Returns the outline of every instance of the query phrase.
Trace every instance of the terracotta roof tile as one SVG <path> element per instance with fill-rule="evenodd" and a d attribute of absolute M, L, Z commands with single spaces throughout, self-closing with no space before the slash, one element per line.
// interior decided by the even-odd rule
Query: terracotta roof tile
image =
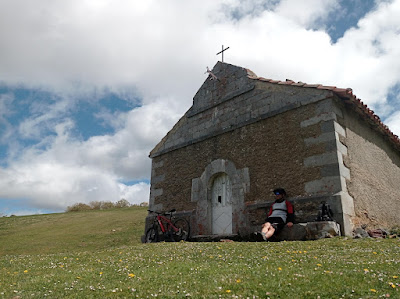
<path fill-rule="evenodd" d="M 313 88 L 318 88 L 322 86 L 321 84 L 306 84 L 302 87 Z"/>
<path fill-rule="evenodd" d="M 299 83 L 294 83 L 291 85 L 296 86 L 303 86 L 306 84 L 302 82 L 297 82 Z"/>
<path fill-rule="evenodd" d="M 316 88 L 318 89 L 331 90 L 335 90 L 336 88 L 336 86 L 326 86 L 320 85 Z"/>
<path fill-rule="evenodd" d="M 273 81 L 271 79 L 261 78 L 257 78 L 258 80 L 268 82 Z M 254 79 L 253 77 L 252 79 Z"/>
<path fill-rule="evenodd" d="M 279 81 L 278 84 L 283 85 L 292 85 L 292 82 L 288 81 Z"/>
<path fill-rule="evenodd" d="M 319 84 L 308 84 L 301 82 L 297 82 L 297 83 L 292 80 L 286 79 L 286 81 L 282 81 L 263 78 L 264 77 L 259 77 L 249 70 L 248 70 L 248 77 L 252 79 L 275 84 L 296 86 L 301 87 L 313 88 L 326 90 L 330 90 L 333 92 L 347 104 L 348 104 L 358 113 L 367 120 L 371 121 L 371 122 L 377 126 L 378 131 L 388 138 L 395 146 L 400 151 L 400 138 L 392 132 L 390 130 L 385 124 L 383 124 L 378 115 L 375 114 L 374 111 L 369 108 L 358 98 L 353 94 L 352 88 L 338 88 L 335 86 L 326 86 Z"/>

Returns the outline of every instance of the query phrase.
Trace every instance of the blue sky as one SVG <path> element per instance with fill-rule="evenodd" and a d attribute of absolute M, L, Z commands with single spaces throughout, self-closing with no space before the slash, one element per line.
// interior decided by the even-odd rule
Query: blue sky
<path fill-rule="evenodd" d="M 395 134 L 400 135 L 400 19 L 400 0 L 387 1 L 379 0 L 269 0 L 139 1 L 87 0 L 54 1 L 2 0 L 0 4 L 0 215 L 62 212 L 68 205 L 96 200 L 116 201 L 124 197 L 132 203 L 148 201 L 151 164 L 148 153 L 191 105 L 193 96 L 206 78 L 205 69 L 215 64 L 222 44 L 231 48 L 224 55 L 226 62 L 251 69 L 259 76 L 281 80 L 285 79 L 343 87 L 351 87 L 356 95 L 379 115 Z"/>

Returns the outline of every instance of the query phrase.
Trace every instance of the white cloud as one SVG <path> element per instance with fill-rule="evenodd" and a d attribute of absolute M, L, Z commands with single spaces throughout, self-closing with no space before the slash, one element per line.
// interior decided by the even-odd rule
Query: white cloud
<path fill-rule="evenodd" d="M 80 167 L 74 166 L 70 167 L 55 161 L 38 161 L 27 165 L 20 163 L 5 171 L 0 172 L 1 184 L 0 198 L 5 195 L 9 198 L 30 198 L 30 204 L 38 209 L 43 208 L 58 211 L 62 211 L 67 206 L 77 202 L 87 203 L 91 201 L 117 201 L 123 197 L 132 203 L 139 203 L 148 200 L 149 188 L 147 184 L 142 183 L 132 186 L 125 186 L 117 183 L 115 178 L 108 173 L 96 171 L 96 169 L 84 166 Z"/>
<path fill-rule="evenodd" d="M 400 0 L 390 3 L 384 2 L 377 6 L 377 10 L 369 13 L 359 22 L 358 27 L 350 29 L 336 44 L 332 44 L 329 35 L 322 31 L 310 30 L 296 22 L 288 21 L 286 17 L 267 10 L 257 18 L 244 18 L 232 24 L 228 23 L 218 25 L 220 31 L 232 41 L 229 45 L 235 50 L 226 54 L 232 58 L 234 64 L 243 65 L 253 70 L 258 75 L 269 78 L 282 80 L 289 79 L 311 83 L 318 83 L 353 89 L 354 93 L 378 113 L 393 112 L 393 109 L 385 105 L 389 91 L 400 79 L 400 62 L 398 58 L 400 54 L 400 19 L 396 16 L 400 15 Z M 306 11 L 315 11 L 306 18 L 311 23 L 315 18 L 314 13 L 320 10 L 313 10 L 312 1 L 301 3 Z M 282 6 L 294 13 L 296 5 L 290 6 L 284 5 L 290 2 L 283 1 L 276 11 Z M 316 13 L 320 17 L 324 17 L 324 13 Z"/>
<path fill-rule="evenodd" d="M 149 198 L 150 194 L 150 186 L 147 184 L 143 182 L 130 186 L 128 186 L 121 184 L 119 185 L 120 189 L 121 198 L 127 199 L 130 203 L 135 204 L 139 204 L 143 202 L 147 202 Z"/>
<path fill-rule="evenodd" d="M 77 201 L 106 200 L 125 198 L 131 201 L 145 201 L 148 197 L 148 185 L 143 183 L 128 187 L 119 181 L 149 179 L 150 165 L 149 152 L 190 106 L 195 93 L 205 79 L 206 66 L 212 67 L 219 58 L 215 55 L 223 44 L 230 47 L 225 56 L 225 61 L 252 69 L 257 75 L 280 80 L 291 80 L 353 88 L 355 94 L 365 102 L 383 112 L 392 130 L 400 136 L 398 106 L 392 107 L 385 102 L 388 92 L 400 79 L 400 19 L 400 1 L 382 2 L 334 45 L 327 33 L 321 30 L 310 30 L 315 23 L 325 19 L 330 12 L 340 12 L 339 1 L 252 0 L 156 1 L 91 0 L 81 1 L 41 0 L 37 1 L 5 0 L 0 3 L 0 82 L 39 87 L 57 93 L 59 97 L 46 106 L 41 106 L 17 128 L 7 127 L 8 134 L 0 136 L 1 140 L 9 140 L 15 143 L 7 168 L 0 169 L 0 197 L 32 198 L 38 208 L 51 206 L 57 209 Z M 92 137 L 84 141 L 73 135 L 75 125 L 64 111 L 72 112 L 78 103 L 77 95 L 92 95 L 96 100 L 105 88 L 125 95 L 128 101 L 137 101 L 134 97 L 140 97 L 142 106 L 120 115 L 102 111 L 97 116 L 117 130 L 112 134 Z M 41 140 L 39 144 L 24 149 L 11 136 L 17 130 L 23 137 Z M 1 101 L 0 122 L 8 106 L 10 99 L 3 97 Z M 45 135 L 50 129 L 55 135 Z"/>
<path fill-rule="evenodd" d="M 387 118 L 385 122 L 386 124 L 390 129 L 393 132 L 399 137 L 400 137 L 400 111 L 398 111 L 394 113 L 388 118 Z"/>
<path fill-rule="evenodd" d="M 360 21 L 358 28 L 349 31 L 336 45 L 332 45 L 329 36 L 322 31 L 306 30 L 315 20 L 325 18 L 330 11 L 341 10 L 337 0 L 322 1 L 314 0 L 301 1 L 287 0 L 279 1 L 185 1 L 150 1 L 145 4 L 123 1 L 41 1 L 33 3 L 21 0 L 4 1 L 0 11 L 6 16 L 1 16 L 0 37 L 3 42 L 0 59 L 0 78 L 9 82 L 27 82 L 56 87 L 72 88 L 82 91 L 105 85 L 119 87 L 136 86 L 146 103 L 155 97 L 171 96 L 188 107 L 192 96 L 204 78 L 205 65 L 213 66 L 217 58 L 215 54 L 223 43 L 232 47 L 226 54 L 227 61 L 254 69 L 261 76 L 290 78 L 304 81 L 328 83 L 353 88 L 366 102 L 375 103 L 385 97 L 385 90 L 398 76 L 395 56 L 398 52 L 398 11 L 399 1 L 381 4 L 376 12 L 372 12 Z M 236 20 L 226 13 L 234 13 L 235 9 L 247 17 Z M 390 72 L 377 77 L 383 71 Z M 26 9 L 20 10 L 22 3 Z"/>
<path fill-rule="evenodd" d="M 19 126 L 18 130 L 20 135 L 24 138 L 28 138 L 37 139 L 42 137 L 44 132 L 46 132 L 51 128 L 58 124 L 63 119 L 60 119 L 60 115 L 64 115 L 66 110 L 70 109 L 71 103 L 65 100 L 60 100 L 51 105 L 41 104 L 42 107 L 37 108 L 44 111 L 38 111 L 28 118 L 23 121 Z"/>
<path fill-rule="evenodd" d="M 339 8 L 338 0 L 327 0 L 323 1 L 317 0 L 304 0 L 300 1 L 296 0 L 282 0 L 276 8 L 275 10 L 278 14 L 287 18 L 306 28 L 312 26 L 314 22 L 320 19 L 326 18 L 332 10 Z"/>
<path fill-rule="evenodd" d="M 342 76 L 339 82 L 347 82 L 348 86 L 353 88 L 358 96 L 373 107 L 376 104 L 385 102 L 388 92 L 395 84 L 399 82 L 400 72 L 400 62 L 397 58 L 400 54 L 400 20 L 398 16 L 400 13 L 400 1 L 393 1 L 392 3 L 382 2 L 376 11 L 370 13 L 358 23 L 358 27 L 348 31 L 335 47 L 340 55 L 336 61 L 340 59 L 342 63 L 337 65 L 336 69 L 342 71 Z"/>
<path fill-rule="evenodd" d="M 31 204 L 37 208 L 45 208 L 59 210 L 76 202 L 82 202 L 87 203 L 94 200 L 115 201 L 124 198 L 131 202 L 136 204 L 147 201 L 149 197 L 149 185 L 142 182 L 131 186 L 120 183 L 121 180 L 140 180 L 149 178 L 151 166 L 148 154 L 152 148 L 172 126 L 177 117 L 175 104 L 166 100 L 136 108 L 123 116 L 125 123 L 124 128 L 113 135 L 95 136 L 84 142 L 70 135 L 73 124 L 70 120 L 56 125 L 53 131 L 58 134 L 54 137 L 49 137 L 38 146 L 25 149 L 18 160 L 10 162 L 9 167 L 0 170 L 0 198 L 31 198 Z"/>
<path fill-rule="evenodd" d="M 102 1 L 100 6 L 97 1 L 39 1 L 35 3 L 21 0 L 2 2 L 1 8 L 0 35 L 2 41 L 0 78 L 12 82 L 30 82 L 34 84 L 50 84 L 59 88 L 67 83 L 81 82 L 98 86 L 127 86 L 134 84 L 148 93 L 165 94 L 167 88 L 186 89 L 188 78 L 182 74 L 195 67 L 205 68 L 199 59 L 207 45 L 200 46 L 196 40 L 201 39 L 208 22 L 208 14 L 216 5 L 211 1 L 181 3 L 177 1 L 149 1 L 145 4 L 129 1 Z"/>
<path fill-rule="evenodd" d="M 1 121 L 4 120 L 4 117 L 12 112 L 10 108 L 10 103 L 12 102 L 14 98 L 12 94 L 4 94 L 0 95 L 0 119 Z"/>
<path fill-rule="evenodd" d="M 0 136 L 0 142 L 4 142 L 9 139 L 13 132 L 13 129 L 11 125 L 7 120 L 7 116 L 8 116 L 13 113 L 11 106 L 12 102 L 13 102 L 14 98 L 12 94 L 2 94 L 4 95 L 0 95 L 0 130 L 2 130 L 2 134 Z"/>

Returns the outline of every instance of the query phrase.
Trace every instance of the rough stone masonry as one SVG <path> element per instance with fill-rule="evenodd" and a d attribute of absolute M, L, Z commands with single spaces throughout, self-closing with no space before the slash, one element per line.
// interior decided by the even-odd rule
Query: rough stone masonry
<path fill-rule="evenodd" d="M 212 71 L 219 80 L 207 78 L 194 97 L 192 106 L 151 152 L 152 166 L 150 204 L 150 210 L 166 211 L 173 208 L 177 209 L 179 216 L 185 217 L 191 222 L 192 236 L 220 234 L 246 236 L 259 229 L 274 198 L 271 191 L 276 187 L 284 187 L 295 207 L 297 223 L 315 221 L 321 201 L 332 206 L 334 220 L 340 224 L 342 234 L 351 235 L 354 226 L 364 222 L 371 225 L 389 226 L 400 222 L 400 141 L 380 121 L 378 117 L 353 95 L 351 90 L 319 85 L 310 85 L 300 82 L 296 83 L 290 80 L 278 81 L 258 77 L 250 70 L 218 61 Z"/>

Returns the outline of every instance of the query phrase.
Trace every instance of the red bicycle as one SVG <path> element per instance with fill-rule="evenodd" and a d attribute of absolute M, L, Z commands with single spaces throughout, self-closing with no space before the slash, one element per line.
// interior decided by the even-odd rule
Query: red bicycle
<path fill-rule="evenodd" d="M 166 212 L 159 212 L 148 210 L 151 213 L 155 213 L 156 215 L 153 220 L 153 224 L 147 231 L 145 237 L 145 243 L 150 243 L 162 241 L 169 241 L 176 242 L 181 240 L 185 241 L 189 238 L 190 232 L 190 227 L 189 223 L 186 219 L 182 218 L 172 219 L 172 215 L 176 212 L 175 208 L 170 211 Z"/>

